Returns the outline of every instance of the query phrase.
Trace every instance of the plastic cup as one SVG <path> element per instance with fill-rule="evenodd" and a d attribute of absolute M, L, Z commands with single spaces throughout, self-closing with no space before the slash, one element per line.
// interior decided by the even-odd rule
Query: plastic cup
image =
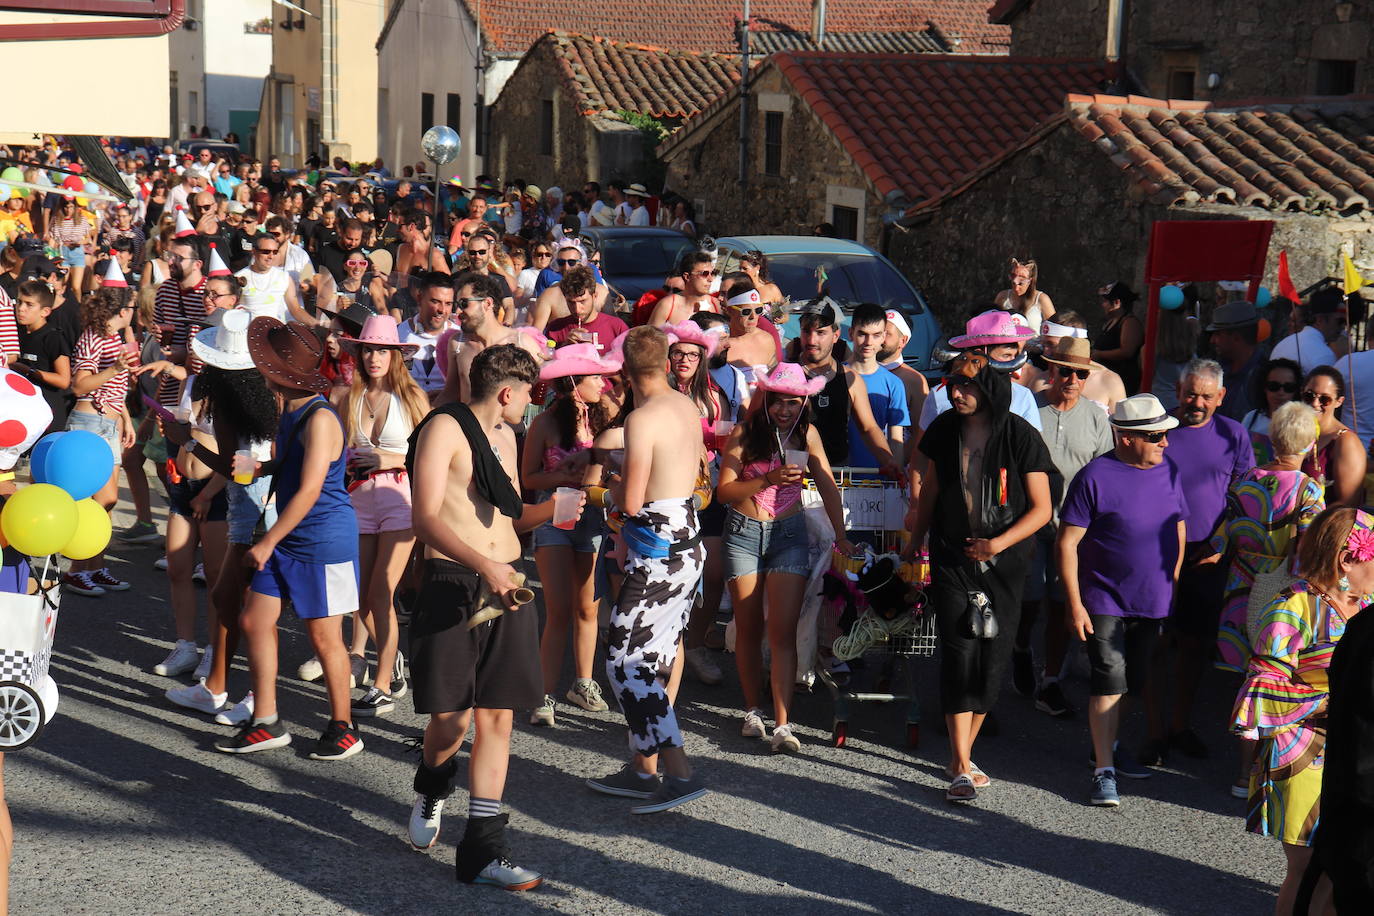
<path fill-rule="evenodd" d="M 731 434 L 735 425 L 732 420 L 716 420 L 713 426 L 713 430 L 719 444 L 723 445 Z"/>
<path fill-rule="evenodd" d="M 784 464 L 798 466 L 805 474 L 809 461 L 809 452 L 804 450 L 786 449 L 784 452 Z"/>
<path fill-rule="evenodd" d="M 232 465 L 233 477 L 234 482 L 241 485 L 250 485 L 253 481 L 256 461 L 251 450 L 242 449 L 235 452 Z"/>
<path fill-rule="evenodd" d="M 574 528 L 577 522 L 577 513 L 582 501 L 582 490 L 574 488 L 560 487 L 554 493 L 554 505 L 553 524 L 556 529 L 569 530 Z"/>

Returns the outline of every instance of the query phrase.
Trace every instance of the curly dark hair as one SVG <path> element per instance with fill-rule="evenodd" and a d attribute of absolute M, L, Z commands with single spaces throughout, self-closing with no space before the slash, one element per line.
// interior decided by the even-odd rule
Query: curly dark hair
<path fill-rule="evenodd" d="M 82 304 L 80 310 L 81 323 L 83 330 L 91 331 L 102 337 L 107 336 L 107 322 L 121 311 L 125 304 L 126 297 L 120 294 L 128 291 L 115 288 L 102 288 L 90 294 Z"/>
<path fill-rule="evenodd" d="M 573 397 L 573 391 L 586 376 L 570 376 L 553 379 L 552 386 L 558 396 L 548 408 L 553 417 L 558 432 L 561 448 L 570 449 L 576 446 L 577 407 Z M 607 409 L 601 401 L 587 404 L 588 422 L 593 439 L 612 423 Z"/>
<path fill-rule="evenodd" d="M 192 390 L 192 399 L 206 401 L 205 419 L 212 420 L 217 409 L 222 412 L 221 417 L 231 425 L 241 438 L 251 441 L 269 441 L 276 436 L 279 420 L 279 409 L 276 397 L 268 388 L 265 380 L 257 369 L 225 370 L 206 364 L 195 378 Z"/>

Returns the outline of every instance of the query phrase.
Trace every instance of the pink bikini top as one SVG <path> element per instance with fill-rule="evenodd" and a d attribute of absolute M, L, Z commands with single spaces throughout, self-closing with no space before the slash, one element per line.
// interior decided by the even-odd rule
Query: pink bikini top
<path fill-rule="evenodd" d="M 544 455 L 544 471 L 551 471 L 560 465 L 566 458 L 591 448 L 593 444 L 591 440 L 576 443 L 574 447 L 566 449 L 557 445 L 546 447 Z"/>
<path fill-rule="evenodd" d="M 754 501 L 759 510 L 776 518 L 800 501 L 801 483 L 789 485 L 767 485 L 752 496 Z M 749 480 L 764 476 L 782 465 L 778 457 L 765 461 L 754 461 L 745 466 L 742 480 Z"/>

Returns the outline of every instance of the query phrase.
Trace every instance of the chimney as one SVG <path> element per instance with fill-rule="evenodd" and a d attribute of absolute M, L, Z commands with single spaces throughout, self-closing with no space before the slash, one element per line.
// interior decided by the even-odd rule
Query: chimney
<path fill-rule="evenodd" d="M 817 49 L 823 49 L 826 35 L 826 0 L 812 0 L 812 17 L 811 38 Z"/>

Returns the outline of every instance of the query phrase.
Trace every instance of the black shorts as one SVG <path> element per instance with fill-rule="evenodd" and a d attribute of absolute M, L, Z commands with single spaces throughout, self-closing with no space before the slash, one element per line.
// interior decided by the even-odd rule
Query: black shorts
<path fill-rule="evenodd" d="M 726 505 L 713 498 L 711 502 L 698 513 L 700 535 L 704 538 L 711 537 L 723 537 L 725 521 L 727 516 Z"/>
<path fill-rule="evenodd" d="M 1175 591 L 1174 607 L 1168 621 L 1168 627 L 1179 634 L 1205 640 L 1210 643 L 1215 641 L 1223 602 L 1228 570 L 1227 563 L 1220 562 L 1203 566 L 1183 566 Z"/>
<path fill-rule="evenodd" d="M 193 518 L 194 514 L 191 503 L 209 484 L 213 478 L 196 479 L 184 478 L 181 481 L 169 484 L 167 488 L 169 499 L 169 512 L 188 518 Z M 207 522 L 222 522 L 227 520 L 228 506 L 227 486 L 211 498 L 207 513 Z"/>
<path fill-rule="evenodd" d="M 427 559 L 410 626 L 410 663 L 416 713 L 426 714 L 463 711 L 476 707 L 492 709 L 520 709 L 536 707 L 542 698 L 542 675 L 540 666 L 537 611 L 532 604 L 510 611 L 469 631 L 465 624 L 472 614 L 481 583 L 479 574 L 462 565 L 447 560 Z"/>
<path fill-rule="evenodd" d="M 1087 639 L 1086 648 L 1090 666 L 1090 695 L 1095 696 L 1143 695 L 1152 651 L 1162 627 L 1159 619 L 1089 614 L 1094 631 Z"/>

